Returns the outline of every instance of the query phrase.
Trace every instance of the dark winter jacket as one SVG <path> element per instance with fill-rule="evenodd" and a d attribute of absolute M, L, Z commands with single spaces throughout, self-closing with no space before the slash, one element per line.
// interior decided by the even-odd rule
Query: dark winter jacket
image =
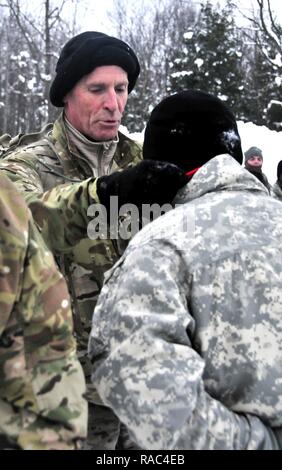
<path fill-rule="evenodd" d="M 246 163 L 245 168 L 246 169 L 252 174 L 268 189 L 269 193 L 271 192 L 271 186 L 266 176 L 262 171 L 261 168 L 256 168 L 248 166 Z"/>

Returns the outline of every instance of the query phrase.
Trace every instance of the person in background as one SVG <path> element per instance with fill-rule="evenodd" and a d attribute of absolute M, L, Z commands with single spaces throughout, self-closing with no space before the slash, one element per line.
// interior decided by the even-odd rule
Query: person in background
<path fill-rule="evenodd" d="M 266 176 L 262 171 L 263 159 L 263 155 L 261 149 L 260 149 L 256 147 L 250 147 L 245 153 L 245 168 L 257 178 L 261 183 L 265 185 L 269 192 L 271 191 L 271 187 Z"/>
<path fill-rule="evenodd" d="M 186 172 L 189 181 L 177 194 L 174 200 L 175 208 L 149 224 L 133 237 L 122 257 L 107 275 L 93 317 L 93 326 L 89 343 L 89 353 L 93 366 L 92 379 L 103 402 L 110 407 L 126 427 L 132 440 L 143 449 L 282 449 L 282 338 L 280 332 L 282 328 L 282 232 L 281 203 L 269 197 L 268 189 L 241 166 L 243 155 L 235 117 L 229 108 L 215 96 L 195 90 L 187 90 L 165 98 L 152 112 L 146 127 L 143 150 L 144 158 L 173 162 Z"/>
<path fill-rule="evenodd" d="M 79 448 L 87 433 L 87 402 L 83 396 L 86 390 L 83 372 L 76 355 L 76 345 L 73 335 L 71 304 L 66 283 L 56 265 L 52 254 L 44 242 L 32 219 L 31 214 L 24 200 L 11 182 L 4 175 L 0 175 L 0 296 L 1 300 L 0 331 L 0 449 L 49 450 L 70 450 Z"/>
<path fill-rule="evenodd" d="M 63 110 L 53 125 L 49 126 L 45 133 L 40 133 L 37 141 L 15 149 L 1 161 L 0 167 L 23 193 L 37 223 L 44 219 L 46 194 L 51 189 L 70 182 L 75 184 L 93 177 L 97 181 L 91 185 L 91 203 L 101 202 L 109 209 L 110 196 L 118 195 L 120 201 L 137 203 L 146 199 L 151 190 L 155 188 L 160 197 L 168 195 L 163 176 L 164 172 L 173 179 L 170 165 L 153 162 L 142 162 L 142 149 L 138 144 L 120 132 L 119 128 L 129 94 L 132 92 L 140 72 L 139 62 L 132 48 L 121 40 L 96 31 L 88 31 L 75 36 L 66 43 L 61 52 L 56 69 L 56 74 L 50 89 L 50 101 L 56 107 Z M 90 240 L 85 232 L 85 239 L 79 239 L 68 253 L 57 255 L 58 264 L 67 281 L 73 306 L 75 335 L 78 343 L 78 356 L 83 367 L 87 383 L 87 397 L 89 404 L 89 426 L 87 446 L 92 449 L 114 449 L 119 433 L 115 425 L 110 423 L 116 419 L 113 414 L 96 406 L 98 398 L 90 382 L 91 366 L 87 356 L 87 346 L 94 306 L 102 285 L 105 271 L 112 267 L 120 255 L 116 242 L 108 237 Z M 52 207 L 59 207 L 59 201 L 52 192 Z M 179 170 L 173 173 L 178 183 Z"/>
<path fill-rule="evenodd" d="M 272 189 L 272 193 L 275 198 L 282 200 L 282 160 L 278 163 L 277 168 L 277 180 L 273 186 Z"/>

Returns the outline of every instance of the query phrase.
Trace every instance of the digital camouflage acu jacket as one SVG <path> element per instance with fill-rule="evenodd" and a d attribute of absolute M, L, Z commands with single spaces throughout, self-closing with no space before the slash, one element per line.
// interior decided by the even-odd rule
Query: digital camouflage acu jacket
<path fill-rule="evenodd" d="M 67 135 L 62 114 L 54 124 L 54 126 L 49 126 L 46 136 L 40 136 L 39 142 L 31 143 L 25 147 L 16 149 L 1 162 L 0 166 L 24 194 L 26 201 L 30 204 L 34 201 L 44 201 L 44 192 L 61 184 L 82 181 L 94 175 L 89 164 L 76 150 L 70 142 Z M 111 268 L 119 256 L 115 240 L 90 240 L 86 234 L 84 239 L 76 243 L 68 253 L 58 258 L 61 270 L 67 280 L 73 304 L 76 337 L 78 342 L 78 352 L 86 377 L 90 377 L 90 365 L 86 355 L 88 337 L 91 326 L 91 321 L 94 307 L 103 282 L 104 272 Z M 111 173 L 137 163 L 141 158 L 141 146 L 119 132 L 119 140 L 111 167 Z M 53 203 L 56 209 L 56 193 L 53 193 L 54 198 Z M 42 218 L 38 210 L 34 217 Z M 93 200 L 99 201 L 93 193 Z"/>
<path fill-rule="evenodd" d="M 276 182 L 272 187 L 272 193 L 271 193 L 276 199 L 280 199 L 282 202 L 282 189 L 280 185 L 279 185 L 277 181 Z"/>
<path fill-rule="evenodd" d="M 85 382 L 81 366 L 77 358 L 69 296 L 66 284 L 56 265 L 53 257 L 35 226 L 30 213 L 23 199 L 9 180 L 0 174 L 0 370 L 0 441 L 6 439 L 6 445 L 23 449 L 45 450 L 50 449 L 72 449 L 77 448 L 79 441 L 87 436 L 87 403 L 83 395 L 85 391 Z"/>
<path fill-rule="evenodd" d="M 282 448 L 282 242 L 281 202 L 270 197 L 265 187 L 228 155 L 220 155 L 207 162 L 177 195 L 175 201 L 179 206 L 146 226 L 131 241 L 122 257 L 108 274 L 93 316 L 93 328 L 89 345 L 93 366 L 93 381 L 105 405 L 110 406 L 129 430 L 131 438 L 143 449 L 273 449 Z"/>

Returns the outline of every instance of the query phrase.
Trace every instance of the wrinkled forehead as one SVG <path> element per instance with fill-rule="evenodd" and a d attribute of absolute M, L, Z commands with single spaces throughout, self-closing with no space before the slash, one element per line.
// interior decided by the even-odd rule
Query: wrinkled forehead
<path fill-rule="evenodd" d="M 89 84 L 90 83 L 105 83 L 110 82 L 123 83 L 128 84 L 128 75 L 126 71 L 122 68 L 118 66 L 114 65 L 107 65 L 105 66 L 100 66 L 96 67 L 93 71 L 83 77 L 80 82 Z"/>

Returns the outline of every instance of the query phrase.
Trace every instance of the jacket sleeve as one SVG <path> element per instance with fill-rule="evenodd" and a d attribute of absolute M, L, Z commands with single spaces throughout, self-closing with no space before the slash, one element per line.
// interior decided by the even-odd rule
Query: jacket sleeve
<path fill-rule="evenodd" d="M 77 358 L 69 296 L 67 286 L 43 240 L 31 219 L 30 212 L 23 200 L 8 180 L 1 177 L 0 194 L 0 357 L 0 433 L 23 449 L 73 449 L 79 445 L 79 440 L 85 438 L 87 425 L 87 404 L 84 397 L 85 383 L 82 368 Z"/>
<path fill-rule="evenodd" d="M 53 252 L 58 254 L 67 252 L 82 239 L 88 237 L 88 226 L 91 222 L 91 218 L 90 214 L 95 215 L 95 210 L 91 210 L 90 206 L 101 209 L 96 191 L 96 178 L 90 178 L 80 183 L 75 183 L 60 185 L 42 194 L 28 204 L 31 210 L 33 217 L 41 231 L 42 236 L 49 247 Z M 100 216 L 105 223 L 104 212 L 100 210 Z"/>
<path fill-rule="evenodd" d="M 61 254 L 70 251 L 74 245 L 87 236 L 88 225 L 91 221 L 87 214 L 91 204 L 100 203 L 96 191 L 96 178 L 90 178 L 80 183 L 61 184 L 50 190 L 44 192 L 39 173 L 37 171 L 33 155 L 26 152 L 22 157 L 20 152 L 14 156 L 9 157 L 3 160 L 0 165 L 1 170 L 15 185 L 22 194 L 30 209 L 37 225 L 40 230 L 45 241 L 54 254 Z"/>
<path fill-rule="evenodd" d="M 10 232 L 3 233 L 2 226 L 0 229 L 0 349 L 5 346 L 6 341 L 4 332 L 15 304 L 18 299 L 20 290 L 20 282 L 22 275 L 26 250 L 26 243 L 14 234 Z M 24 226 L 22 225 L 21 227 L 24 233 Z M 3 214 L 1 210 L 1 215 L 3 218 Z"/>
<path fill-rule="evenodd" d="M 84 397 L 85 389 L 85 382 L 82 368 L 76 356 L 76 345 L 73 336 L 72 315 L 67 287 L 62 275 L 58 271 L 52 256 L 48 253 L 40 235 L 31 220 L 25 259 L 22 263 L 20 293 L 17 303 L 12 306 L 10 315 L 3 333 L 0 337 L 1 342 L 0 369 L 1 386 L 0 403 L 0 433 L 6 435 L 22 449 L 33 450 L 63 449 L 68 450 L 77 448 L 86 435 L 87 425 L 87 404 Z M 13 251 L 14 264 L 17 253 Z"/>
<path fill-rule="evenodd" d="M 15 185 L 22 194 L 27 203 L 37 198 L 43 192 L 43 188 L 40 176 L 36 168 L 35 157 L 32 153 L 24 152 L 24 154 L 19 152 L 1 160 L 0 166 L 1 172 L 5 174 Z"/>
<path fill-rule="evenodd" d="M 194 320 L 189 311 L 189 292 L 192 280 L 183 262 L 181 253 L 176 252 L 172 246 L 156 241 L 129 249 L 108 275 L 93 317 L 93 327 L 89 343 L 89 350 L 93 365 L 92 379 L 104 403 L 112 408 L 121 421 L 128 427 L 131 438 L 143 449 L 274 449 L 278 447 L 276 439 L 271 429 L 265 426 L 258 417 L 248 414 L 238 414 L 231 411 L 218 400 L 209 395 L 205 389 L 203 374 L 206 365 L 203 359 L 192 346 L 192 336 Z"/>

